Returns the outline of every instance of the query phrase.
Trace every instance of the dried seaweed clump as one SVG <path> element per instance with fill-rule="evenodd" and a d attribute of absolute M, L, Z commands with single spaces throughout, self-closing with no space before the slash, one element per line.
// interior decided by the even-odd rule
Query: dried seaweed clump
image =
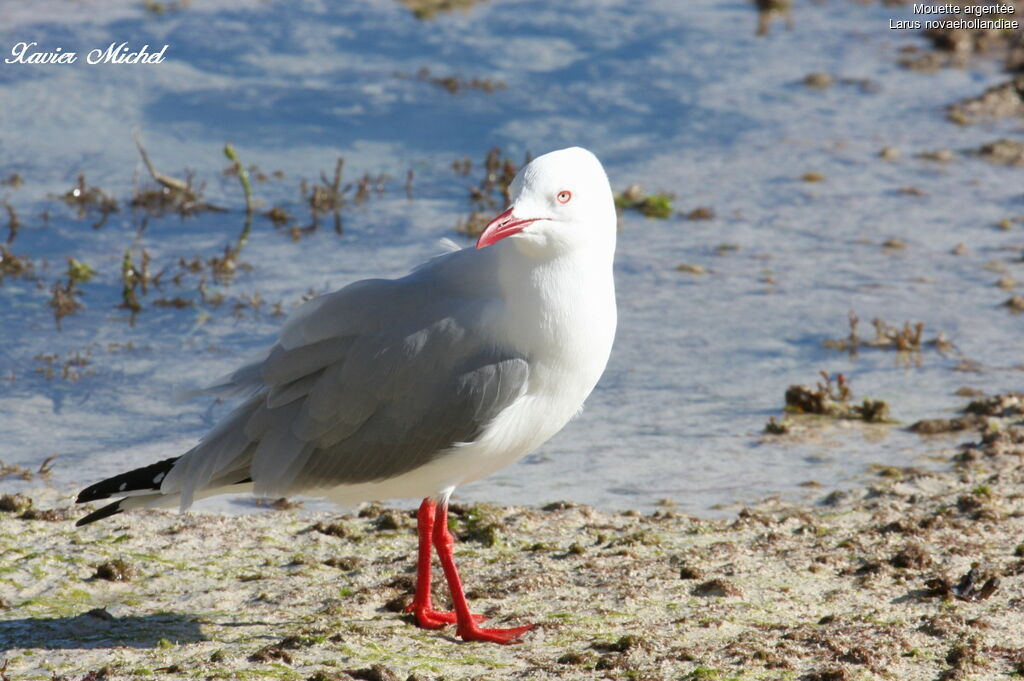
<path fill-rule="evenodd" d="M 765 425 L 764 432 L 771 435 L 781 435 L 789 433 L 794 424 L 792 419 L 785 417 L 778 421 L 773 415 Z"/>
<path fill-rule="evenodd" d="M 776 18 L 784 19 L 788 30 L 793 30 L 792 0 L 755 0 L 756 8 L 758 12 L 758 22 L 756 35 L 760 36 L 769 35 L 772 21 Z"/>
<path fill-rule="evenodd" d="M 473 211 L 467 216 L 459 220 L 454 227 L 456 231 L 469 237 L 476 238 L 482 233 L 491 219 L 489 214 L 481 211 Z"/>
<path fill-rule="evenodd" d="M 330 214 L 334 215 L 336 231 L 341 232 L 341 210 L 345 203 L 345 188 L 341 184 L 341 177 L 345 167 L 345 160 L 339 156 L 334 168 L 334 176 L 329 180 L 325 174 L 321 172 L 321 183 L 309 185 L 304 178 L 298 187 L 303 199 L 309 207 L 309 214 L 312 219 L 309 229 L 313 231 L 319 224 L 319 218 L 324 215 Z"/>
<path fill-rule="evenodd" d="M 57 456 L 51 455 L 43 460 L 38 469 L 34 472 L 30 469 L 18 464 L 7 464 L 0 460 L 0 480 L 15 477 L 28 481 L 34 480 L 37 476 L 44 480 L 49 480 L 52 472 L 53 463 Z M 8 511 L 15 510 L 7 507 L 11 499 L 16 499 L 21 498 L 28 499 L 29 506 L 31 506 L 31 500 L 20 495 L 10 495 L 6 494 L 0 497 L 0 511 L 4 510 Z"/>
<path fill-rule="evenodd" d="M 418 20 L 430 20 L 436 17 L 438 14 L 450 12 L 457 10 L 467 11 L 477 4 L 486 0 L 400 0 L 401 4 L 407 8 Z"/>
<path fill-rule="evenodd" d="M 22 513 L 30 509 L 33 503 L 32 499 L 26 496 L 19 494 L 4 494 L 0 496 L 0 512 L 13 513 Z M 1 462 L 0 463 L 0 471 L 7 467 Z"/>
<path fill-rule="evenodd" d="M 183 10 L 188 7 L 191 0 L 177 0 L 170 2 L 164 2 L 160 0 L 143 0 L 142 4 L 144 9 L 154 15 L 158 16 L 163 15 L 169 12 L 175 12 Z"/>
<path fill-rule="evenodd" d="M 460 540 L 476 542 L 491 548 L 500 542 L 502 527 L 501 508 L 487 504 L 478 503 L 468 507 L 457 505 L 449 510 L 453 512 L 451 516 L 456 522 L 453 528 Z"/>
<path fill-rule="evenodd" d="M 511 204 L 510 186 L 519 168 L 512 159 L 504 155 L 500 148 L 494 147 L 486 153 L 482 166 L 483 175 L 480 180 L 469 188 L 469 201 L 471 208 L 470 214 L 458 222 L 455 227 L 456 231 L 467 236 L 476 237 L 483 231 L 496 209 Z M 473 161 L 467 157 L 452 163 L 453 170 L 459 175 L 468 176 L 473 170 Z M 522 165 L 528 164 L 532 159 L 528 152 Z"/>
<path fill-rule="evenodd" d="M 62 318 L 78 311 L 83 306 L 78 299 L 82 294 L 77 285 L 88 281 L 94 276 L 95 271 L 92 267 L 73 258 L 68 256 L 67 279 L 63 282 L 57 282 L 52 286 L 49 304 L 54 309 L 55 321 L 58 329 L 61 329 L 61 322 Z"/>
<path fill-rule="evenodd" d="M 818 382 L 814 390 L 802 385 L 792 385 L 785 392 L 786 412 L 793 414 L 810 414 L 824 416 L 835 419 L 860 420 L 871 423 L 892 423 L 888 403 L 883 400 L 873 400 L 866 398 L 858 405 L 852 403 L 853 395 L 849 382 L 843 374 L 837 374 L 833 378 L 823 371 L 819 373 L 825 382 Z"/>
<path fill-rule="evenodd" d="M 0 186 L 7 186 L 16 189 L 24 184 L 24 177 L 19 173 L 13 173 L 6 178 L 0 178 Z"/>
<path fill-rule="evenodd" d="M 713 220 L 716 216 L 715 210 L 710 207 L 701 206 L 696 208 L 685 214 L 686 219 L 693 221 Z"/>
<path fill-rule="evenodd" d="M 300 184 L 300 192 L 304 202 L 308 205 L 311 216 L 311 224 L 305 228 L 292 227 L 291 232 L 292 237 L 295 241 L 304 233 L 310 233 L 318 229 L 320 218 L 327 215 L 332 216 L 335 232 L 340 235 L 343 231 L 341 212 L 349 201 L 349 192 L 355 190 L 350 200 L 357 205 L 361 205 L 374 194 L 379 196 L 384 193 L 388 176 L 382 173 L 375 175 L 365 173 L 358 181 L 341 185 L 345 160 L 340 156 L 336 162 L 333 175 L 330 179 L 321 171 L 319 184 L 309 184 L 304 178 Z M 283 219 L 288 217 L 285 213 L 276 218 L 272 215 L 267 214 L 277 227 L 283 223 Z"/>
<path fill-rule="evenodd" d="M 924 51 L 915 47 L 904 48 L 900 62 L 904 67 L 914 70 L 930 72 L 949 67 L 960 68 L 966 66 L 977 54 L 1001 59 L 1009 72 L 1019 71 L 1024 60 L 1018 32 L 998 23 L 1017 19 L 1024 8 L 1024 4 L 1018 0 L 1008 0 L 1000 3 L 986 3 L 964 2 L 943 3 L 943 6 L 954 6 L 961 11 L 940 16 L 930 15 L 929 19 L 939 19 L 938 25 L 923 30 L 922 34 L 931 44 L 932 51 Z M 981 28 L 968 28 L 957 26 L 955 22 L 964 20 L 988 22 Z M 1005 5 L 1013 5 L 1015 10 L 1012 14 L 998 11 Z"/>
<path fill-rule="evenodd" d="M 467 78 L 455 75 L 445 76 L 434 76 L 428 67 L 423 67 L 416 73 L 415 78 L 420 81 L 427 82 L 444 89 L 450 94 L 455 95 L 471 90 L 477 90 L 489 94 L 506 89 L 507 85 L 504 81 L 487 78 Z M 410 78 L 405 74 L 396 74 L 401 78 Z"/>
<path fill-rule="evenodd" d="M 896 350 L 902 352 L 919 352 L 925 345 L 933 345 L 941 352 L 950 351 L 953 345 L 942 331 L 935 337 L 929 340 L 923 339 L 924 322 L 905 322 L 902 327 L 892 325 L 879 318 L 872 320 L 875 331 L 875 337 L 866 339 L 859 336 L 857 330 L 859 318 L 852 310 L 849 314 L 849 335 L 845 338 L 824 340 L 823 346 L 855 355 L 860 348 L 879 348 Z"/>
<path fill-rule="evenodd" d="M 470 202 L 488 208 L 496 208 L 499 204 L 508 205 L 511 201 L 510 186 L 519 168 L 511 158 L 504 156 L 501 148 L 495 147 L 488 151 L 484 158 L 483 167 L 484 174 L 478 185 L 470 189 Z M 528 164 L 532 159 L 528 153 L 522 165 Z M 496 200 L 499 195 L 501 200 Z"/>
<path fill-rule="evenodd" d="M 141 288 L 144 295 L 151 279 L 148 266 L 150 259 L 148 252 L 142 248 L 140 269 L 133 264 L 130 249 L 126 249 L 122 259 L 121 275 L 122 283 L 122 299 L 121 308 L 129 310 L 131 315 L 130 322 L 133 326 L 137 313 L 144 308 L 138 300 L 137 289 Z"/>
<path fill-rule="evenodd" d="M 17 236 L 18 232 L 21 227 L 21 223 L 15 208 L 9 201 L 3 200 L 0 203 L 4 208 L 8 216 L 8 231 L 7 244 L 13 243 L 13 242 Z"/>
<path fill-rule="evenodd" d="M 985 431 L 992 418 L 1019 418 L 1024 415 L 1024 393 L 1011 392 L 988 397 L 983 397 L 971 401 L 962 410 L 962 415 L 954 418 L 945 418 L 923 419 L 911 425 L 908 430 L 924 435 L 941 434 L 976 429 Z"/>
<path fill-rule="evenodd" d="M 1024 393 L 1011 392 L 983 398 L 969 402 L 963 411 L 969 414 L 974 414 L 989 417 L 1003 418 L 1024 416 Z"/>
<path fill-rule="evenodd" d="M 108 581 L 130 581 L 136 574 L 135 567 L 121 559 L 115 559 L 98 565 L 91 579 L 100 579 Z"/>
<path fill-rule="evenodd" d="M 134 188 L 130 204 L 133 209 L 144 211 L 148 217 L 160 217 L 168 213 L 175 213 L 184 218 L 205 211 L 223 211 L 224 209 L 205 202 L 202 197 L 204 185 L 194 186 L 192 173 L 186 171 L 184 180 L 166 175 L 159 171 L 151 161 L 141 139 L 141 135 L 136 130 L 134 137 L 139 154 L 152 179 L 157 183 L 156 187 Z"/>
<path fill-rule="evenodd" d="M 32 263 L 23 256 L 19 256 L 13 253 L 4 245 L 0 245 L 0 283 L 1 285 L 6 277 L 14 278 L 31 276 L 33 268 Z"/>
<path fill-rule="evenodd" d="M 1012 312 L 1018 314 L 1024 311 L 1024 297 L 1017 295 L 1013 295 L 1004 302 L 1002 306 L 1007 308 Z"/>
<path fill-rule="evenodd" d="M 1024 75 L 1018 75 L 1010 80 L 986 89 L 982 94 L 955 102 L 948 107 L 948 115 L 951 120 L 959 124 L 971 124 L 983 119 L 1004 118 L 1015 116 L 1024 116 Z"/>
<path fill-rule="evenodd" d="M 190 172 L 181 185 L 160 183 L 156 186 L 136 187 L 133 192 L 130 204 L 133 209 L 141 210 L 151 217 L 160 217 L 166 214 L 176 214 L 182 217 L 189 217 L 201 212 L 208 211 L 222 212 L 224 209 L 204 201 L 202 197 L 203 186 L 193 187 L 193 178 Z"/>
<path fill-rule="evenodd" d="M 948 21 L 943 21 L 939 27 L 926 29 L 923 34 L 932 44 L 935 49 L 962 58 L 975 54 L 989 54 L 1008 49 L 1015 37 L 1014 33 L 997 27 L 974 29 L 966 29 L 950 26 Z M 1004 14 L 997 9 L 1010 3 L 990 3 L 957 2 L 949 3 L 962 9 L 970 7 L 974 11 L 969 14 L 961 13 L 946 15 L 943 19 L 959 19 L 968 18 L 992 21 L 1015 18 L 1015 14 Z M 979 11 L 990 8 L 997 11 Z M 1017 13 L 1021 10 L 1018 6 Z"/>
<path fill-rule="evenodd" d="M 988 599 L 994 594 L 1000 585 L 1000 581 L 997 577 L 982 569 L 979 565 L 976 564 L 954 584 L 951 580 L 945 577 L 936 577 L 928 579 L 925 584 L 929 591 L 929 595 L 940 597 L 950 600 L 955 599 L 970 602 L 975 602 Z"/>
<path fill-rule="evenodd" d="M 34 369 L 34 373 L 42 375 L 46 380 L 58 378 L 74 383 L 84 377 L 94 375 L 94 370 L 85 368 L 91 364 L 91 350 L 87 347 L 84 352 L 76 351 L 73 355 L 62 361 L 59 354 L 38 353 L 33 358 L 42 364 Z"/>
<path fill-rule="evenodd" d="M 933 435 L 966 430 L 983 427 L 985 419 L 975 414 L 968 414 L 960 417 L 948 418 L 923 419 L 912 424 L 908 429 L 921 435 Z"/>
<path fill-rule="evenodd" d="M 975 152 L 981 159 L 997 165 L 1024 166 L 1024 142 L 1005 138 L 981 145 Z"/>
<path fill-rule="evenodd" d="M 810 73 L 804 78 L 803 82 L 805 86 L 811 89 L 823 90 L 829 88 L 834 84 L 835 80 L 831 74 L 819 71 Z"/>
<path fill-rule="evenodd" d="M 103 226 L 110 214 L 118 211 L 118 202 L 98 187 L 88 185 L 84 174 L 79 174 L 75 185 L 61 196 L 57 197 L 67 205 L 76 209 L 76 215 L 78 219 L 83 219 L 94 212 L 100 214 L 97 220 L 92 226 L 97 229 Z"/>

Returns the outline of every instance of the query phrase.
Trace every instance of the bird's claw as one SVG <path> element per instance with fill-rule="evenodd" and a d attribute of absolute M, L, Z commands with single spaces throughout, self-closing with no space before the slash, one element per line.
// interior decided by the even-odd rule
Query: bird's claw
<path fill-rule="evenodd" d="M 502 644 L 509 644 L 520 643 L 522 634 L 534 627 L 532 624 L 523 626 L 510 628 L 500 629 L 496 628 L 492 629 L 480 628 L 474 625 L 469 627 L 458 627 L 456 634 L 465 641 L 477 641 L 490 642 Z"/>

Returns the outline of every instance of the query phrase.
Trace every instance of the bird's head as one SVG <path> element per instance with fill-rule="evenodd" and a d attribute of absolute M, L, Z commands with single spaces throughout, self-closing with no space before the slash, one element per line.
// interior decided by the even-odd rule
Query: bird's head
<path fill-rule="evenodd" d="M 511 206 L 489 223 L 479 237 L 476 246 L 478 250 L 506 239 L 523 253 L 539 257 L 549 256 L 586 246 L 594 246 L 614 250 L 617 217 L 609 181 L 599 160 L 588 150 L 578 147 L 571 147 L 540 156 L 520 170 L 510 186 Z"/>

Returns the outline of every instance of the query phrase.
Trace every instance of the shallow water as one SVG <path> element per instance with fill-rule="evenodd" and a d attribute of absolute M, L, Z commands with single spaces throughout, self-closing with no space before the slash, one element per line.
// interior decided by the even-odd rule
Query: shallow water
<path fill-rule="evenodd" d="M 32 467 L 57 453 L 52 482 L 66 489 L 186 450 L 226 409 L 205 399 L 175 402 L 174 391 L 201 386 L 268 346 L 281 324 L 271 305 L 287 310 L 309 292 L 329 290 L 366 276 L 398 276 L 439 250 L 442 236 L 466 243 L 452 227 L 469 212 L 467 195 L 486 150 L 499 145 L 513 160 L 578 143 L 601 157 L 617 190 L 634 183 L 673 193 L 678 210 L 712 206 L 718 218 L 704 222 L 622 215 L 616 270 L 621 327 L 608 371 L 579 418 L 527 460 L 457 492 L 459 498 L 534 504 L 565 497 L 606 508 L 645 507 L 666 497 L 695 514 L 777 493 L 815 497 L 865 478 L 870 464 L 931 465 L 958 440 L 925 441 L 902 430 L 839 423 L 802 442 L 763 440 L 762 427 L 781 407 L 786 386 L 817 381 L 819 369 L 848 375 L 856 395 L 887 399 L 900 422 L 949 414 L 964 401 L 953 393 L 964 384 L 990 392 L 1021 387 L 1020 319 L 999 305 L 1010 295 L 992 285 L 1000 275 L 982 266 L 993 261 L 1023 279 L 1021 225 L 1002 232 L 995 223 L 1022 212 L 1020 169 L 996 167 L 964 154 L 945 165 L 916 158 L 921 151 L 969 149 L 1019 129 L 1016 122 L 961 127 L 945 120 L 944 106 L 1005 79 L 991 63 L 925 75 L 897 67 L 898 49 L 921 38 L 885 27 L 904 10 L 840 2 L 798 5 L 792 32 L 777 24 L 769 37 L 754 37 L 755 14 L 747 2 L 491 1 L 421 22 L 395 0 L 361 3 L 205 2 L 156 16 L 135 2 L 89 3 L 54 1 L 0 6 L 0 50 L 26 39 L 84 53 L 115 41 L 170 47 L 159 65 L 0 65 L 0 178 L 21 173 L 25 185 L 0 189 L 24 223 L 10 249 L 33 260 L 41 282 L 8 278 L 0 289 L 0 460 Z M 284 172 L 284 179 L 253 183 L 264 210 L 282 204 L 303 225 L 310 221 L 297 186 L 330 174 L 341 155 L 349 181 L 365 173 L 388 173 L 385 193 L 344 209 L 341 237 L 328 220 L 297 242 L 259 216 L 240 260 L 248 265 L 227 284 L 209 283 L 228 302 L 182 309 L 154 307 L 157 297 L 198 299 L 196 274 L 171 284 L 177 258 L 220 256 L 242 229 L 244 205 L 237 178 L 221 176 L 228 140 L 246 163 Z M 145 221 L 126 207 L 134 186 L 150 182 L 131 139 L 137 126 L 158 169 L 180 177 L 190 168 L 208 200 L 231 211 Z M 866 336 L 872 319 L 924 321 L 926 338 L 944 330 L 957 347 L 952 354 L 929 349 L 909 361 L 885 350 L 846 356 L 822 347 L 823 339 L 846 336 L 848 311 L 858 312 Z M 121 303 L 120 262 L 126 248 L 149 251 L 154 272 L 169 267 L 163 287 L 146 295 L 134 327 Z M 80 172 L 122 204 L 101 228 L 51 197 L 70 190 Z M 70 255 L 98 272 L 80 287 L 84 308 L 56 326 L 47 301 Z M 449 92 L 414 76 L 424 66 L 434 75 L 501 80 L 504 90 Z M 78 381 L 61 379 L 59 366 L 77 353 L 89 354 Z M 834 87 L 816 92 L 801 82 L 813 70 L 838 76 Z M 476 162 L 469 178 L 454 173 L 450 164 L 468 155 Z M 57 377 L 46 378 L 40 353 L 59 355 Z M 698 276 L 675 271 L 679 263 L 702 264 L 712 272 Z M 897 163 L 878 158 L 883 145 L 903 150 Z M 258 293 L 264 302 L 259 311 L 233 305 Z M 409 168 L 415 171 L 412 200 L 401 187 Z M 974 373 L 955 370 L 966 357 L 979 364 Z M 903 250 L 881 248 L 890 237 L 907 242 Z M 810 171 L 824 175 L 823 183 L 800 181 Z M 0 490 L 30 485 L 7 478 Z"/>

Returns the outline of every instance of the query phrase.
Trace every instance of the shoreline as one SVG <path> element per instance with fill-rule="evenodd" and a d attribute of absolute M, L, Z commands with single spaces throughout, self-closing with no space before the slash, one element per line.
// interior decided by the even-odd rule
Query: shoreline
<path fill-rule="evenodd" d="M 678 513 L 667 505 L 652 513 L 604 512 L 562 501 L 537 508 L 453 504 L 456 555 L 471 605 L 498 626 L 537 623 L 516 646 L 461 643 L 447 630 L 420 631 L 400 612 L 410 598 L 415 577 L 415 521 L 411 512 L 372 505 L 343 515 L 286 510 L 235 516 L 138 511 L 76 530 L 64 496 L 53 513 L 2 513 L 0 540 L 4 568 L 0 583 L 0 658 L 10 679 L 88 678 L 479 679 L 511 678 L 718 679 L 993 679 L 1024 671 L 1024 493 L 1024 427 L 1018 425 L 1024 401 L 1012 395 L 995 403 L 1000 412 L 957 434 L 966 440 L 949 471 L 884 468 L 871 486 L 829 495 L 818 505 L 765 500 L 727 519 L 701 519 Z M 447 603 L 447 591 L 440 585 L 436 602 Z"/>

